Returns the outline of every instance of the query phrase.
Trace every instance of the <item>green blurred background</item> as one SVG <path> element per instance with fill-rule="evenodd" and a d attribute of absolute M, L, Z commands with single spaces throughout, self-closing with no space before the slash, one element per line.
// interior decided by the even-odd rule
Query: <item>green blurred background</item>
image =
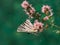
<path fill-rule="evenodd" d="M 25 0 L 0 0 L 0 45 L 60 45 L 60 34 L 55 33 L 57 32 L 53 32 L 51 31 L 54 30 L 56 31 L 58 29 L 56 28 L 50 29 L 46 31 L 43 31 L 43 32 L 36 35 L 27 33 L 18 33 L 17 30 L 18 26 L 24 22 L 28 17 L 23 10 L 23 9 L 20 4 Z M 60 26 L 60 0 L 27 0 L 29 3 L 33 5 L 33 8 L 34 6 L 36 10 L 39 11 L 40 11 L 42 6 L 45 4 L 47 4 L 51 6 L 53 10 L 55 19 L 54 23 L 59 26 Z M 60 30 L 59 28 L 58 30 Z"/>

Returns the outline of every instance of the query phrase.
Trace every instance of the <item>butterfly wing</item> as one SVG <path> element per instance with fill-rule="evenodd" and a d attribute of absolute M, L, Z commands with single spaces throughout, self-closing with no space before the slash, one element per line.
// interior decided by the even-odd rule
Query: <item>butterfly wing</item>
<path fill-rule="evenodd" d="M 37 32 L 37 30 L 33 30 L 32 27 L 33 29 L 33 25 L 30 21 L 30 20 L 27 19 L 23 24 L 18 27 L 17 32 Z"/>

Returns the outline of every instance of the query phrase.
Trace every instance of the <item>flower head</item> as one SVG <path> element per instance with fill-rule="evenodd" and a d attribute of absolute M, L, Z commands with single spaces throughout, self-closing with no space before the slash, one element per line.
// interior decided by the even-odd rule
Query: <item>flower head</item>
<path fill-rule="evenodd" d="M 44 27 L 42 26 L 45 25 L 41 22 L 38 22 L 38 20 L 35 20 L 34 25 L 35 30 L 36 29 L 40 29 Z"/>
<path fill-rule="evenodd" d="M 43 28 L 43 24 L 44 25 L 41 21 L 39 24 L 40 28 Z"/>
<path fill-rule="evenodd" d="M 22 2 L 21 6 L 26 9 L 29 5 L 29 4 L 26 0 Z"/>
<path fill-rule="evenodd" d="M 42 19 L 44 20 L 48 20 L 50 18 L 47 16 Z"/>
<path fill-rule="evenodd" d="M 29 13 L 32 14 L 36 11 L 35 10 L 33 7 L 32 10 L 31 8 Z"/>
<path fill-rule="evenodd" d="M 51 9 L 50 6 L 46 5 L 43 5 L 42 10 L 43 13 L 45 13 Z"/>

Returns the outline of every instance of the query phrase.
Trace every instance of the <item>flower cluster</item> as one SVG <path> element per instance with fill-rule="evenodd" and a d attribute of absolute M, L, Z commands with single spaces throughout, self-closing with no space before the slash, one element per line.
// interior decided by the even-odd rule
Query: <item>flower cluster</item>
<path fill-rule="evenodd" d="M 46 5 L 43 5 L 42 10 L 43 13 L 48 13 L 49 11 L 50 10 L 51 10 L 50 6 Z"/>
<path fill-rule="evenodd" d="M 43 23 L 38 21 L 39 20 L 35 20 L 33 27 L 34 30 L 39 30 L 40 32 L 42 28 L 43 30 L 43 26 L 44 24 Z"/>
<path fill-rule="evenodd" d="M 33 17 L 34 12 L 35 14 L 35 10 L 26 0 L 24 1 L 23 2 L 21 5 L 24 9 L 24 10 L 26 13 L 27 14 L 31 17 Z"/>
<path fill-rule="evenodd" d="M 41 15 L 38 12 L 36 12 L 36 10 L 32 7 L 32 5 L 29 4 L 28 1 L 25 0 L 25 1 L 23 1 L 21 5 L 24 8 L 24 10 L 26 12 L 26 14 L 28 14 L 29 17 L 33 17 L 37 19 L 34 21 L 34 24 L 33 24 L 33 30 L 39 30 L 40 32 L 42 32 L 44 26 L 44 24 L 43 24 L 44 22 L 40 21 Z M 43 17 L 43 19 L 44 21 L 49 20 L 51 16 L 53 15 L 53 13 L 51 7 L 47 5 L 43 5 L 41 9 L 42 9 L 42 13 L 45 13 L 46 15 L 45 17 Z M 39 21 L 40 21 L 40 22 Z"/>
<path fill-rule="evenodd" d="M 43 5 L 42 9 L 42 13 L 46 13 L 44 14 L 48 15 L 49 12 L 51 14 L 49 16 L 46 16 L 42 19 L 44 20 L 48 20 L 53 14 L 51 7 L 47 5 Z"/>
<path fill-rule="evenodd" d="M 24 8 L 27 9 L 29 7 L 29 3 L 26 1 L 22 1 L 24 2 L 20 5 Z"/>

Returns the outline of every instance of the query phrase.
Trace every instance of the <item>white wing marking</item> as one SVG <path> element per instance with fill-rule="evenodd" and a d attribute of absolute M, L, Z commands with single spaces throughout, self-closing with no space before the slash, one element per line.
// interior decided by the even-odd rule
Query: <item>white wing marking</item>
<path fill-rule="evenodd" d="M 33 29 L 33 25 L 30 21 L 30 20 L 27 19 L 24 23 L 25 24 L 20 25 L 17 30 L 17 32 L 37 32 L 37 30 L 33 30 L 32 27 Z"/>

